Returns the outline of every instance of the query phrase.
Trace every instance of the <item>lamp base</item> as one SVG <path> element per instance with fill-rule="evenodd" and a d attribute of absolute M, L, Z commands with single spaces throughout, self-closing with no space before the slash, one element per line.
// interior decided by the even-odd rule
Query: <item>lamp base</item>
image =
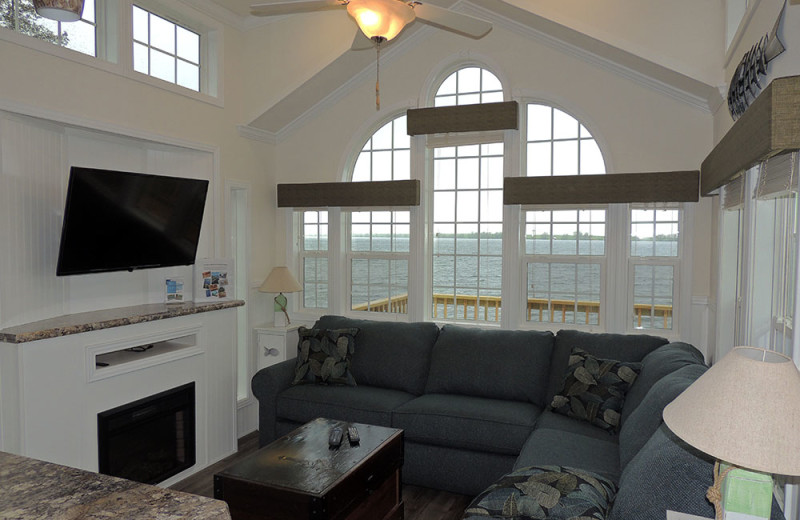
<path fill-rule="evenodd" d="M 715 485 L 709 489 L 709 498 L 715 505 L 717 512 L 716 518 L 720 520 L 770 520 L 773 494 L 773 481 L 771 475 L 748 470 L 718 462 L 715 465 Z M 712 500 L 713 490 L 716 486 L 720 486 L 719 503 Z"/>
<path fill-rule="evenodd" d="M 274 297 L 274 327 L 285 327 L 291 323 L 287 311 L 287 305 L 288 301 L 285 295 L 280 293 Z"/>

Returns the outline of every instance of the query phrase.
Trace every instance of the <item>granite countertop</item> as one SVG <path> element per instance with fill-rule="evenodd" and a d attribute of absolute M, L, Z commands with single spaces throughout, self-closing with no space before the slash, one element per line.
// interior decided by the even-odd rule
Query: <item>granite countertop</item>
<path fill-rule="evenodd" d="M 241 300 L 229 300 L 225 301 L 206 303 L 148 304 L 67 315 L 7 328 L 0 331 L 0 341 L 11 343 L 21 343 L 116 327 L 188 315 L 242 306 L 246 303 Z"/>
<path fill-rule="evenodd" d="M 95 520 L 117 518 L 129 520 L 230 519 L 228 507 L 223 501 L 143 484 L 119 478 L 68 467 L 7 453 L 0 451 L 0 518 L 11 520 L 56 519 L 61 520 Z"/>

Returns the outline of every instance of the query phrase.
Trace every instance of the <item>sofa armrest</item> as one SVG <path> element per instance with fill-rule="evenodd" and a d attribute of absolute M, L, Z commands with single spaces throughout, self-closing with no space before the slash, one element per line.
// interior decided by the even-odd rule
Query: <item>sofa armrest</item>
<path fill-rule="evenodd" d="M 290 359 L 262 369 L 255 374 L 251 382 L 251 388 L 254 396 L 259 400 L 259 446 L 263 447 L 274 440 L 276 436 L 277 397 L 281 392 L 290 387 L 295 375 L 296 359 Z"/>

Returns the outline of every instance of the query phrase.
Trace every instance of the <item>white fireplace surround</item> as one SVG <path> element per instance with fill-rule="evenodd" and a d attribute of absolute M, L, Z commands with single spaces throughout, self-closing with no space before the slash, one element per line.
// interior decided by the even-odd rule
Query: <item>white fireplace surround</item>
<path fill-rule="evenodd" d="M 218 310 L 22 343 L 0 343 L 0 394 L 3 406 L 0 410 L 0 450 L 91 471 L 98 471 L 97 413 L 194 381 L 196 385 L 196 465 L 159 484 L 168 486 L 231 454 L 236 451 L 235 341 L 236 308 Z M 138 355 L 123 349 L 150 344 L 154 347 Z M 103 367 L 96 366 L 98 360 L 110 365 Z"/>

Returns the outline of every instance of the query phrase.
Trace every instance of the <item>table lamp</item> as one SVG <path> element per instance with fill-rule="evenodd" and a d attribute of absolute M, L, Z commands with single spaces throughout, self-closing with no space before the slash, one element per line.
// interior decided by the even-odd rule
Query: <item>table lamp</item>
<path fill-rule="evenodd" d="M 716 459 L 712 486 L 708 490 L 707 497 L 715 506 L 717 520 L 728 518 L 769 518 L 772 501 L 772 474 L 800 476 L 800 373 L 791 359 L 776 352 L 754 347 L 735 347 L 666 407 L 663 413 L 665 424 L 683 441 Z"/>
<path fill-rule="evenodd" d="M 278 293 L 274 298 L 275 324 L 276 327 L 282 327 L 291 323 L 287 310 L 287 297 L 282 293 L 290 293 L 302 291 L 302 287 L 286 266 L 280 266 L 272 269 L 268 276 L 259 288 L 259 292 Z M 279 314 L 280 310 L 284 314 Z"/>

